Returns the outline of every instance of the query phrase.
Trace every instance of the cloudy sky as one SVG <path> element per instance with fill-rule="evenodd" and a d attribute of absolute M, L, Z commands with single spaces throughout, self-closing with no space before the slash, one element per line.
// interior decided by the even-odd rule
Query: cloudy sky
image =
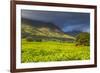
<path fill-rule="evenodd" d="M 33 20 L 37 20 L 41 21 L 54 23 L 56 25 L 61 28 L 64 32 L 77 31 L 89 32 L 90 30 L 90 14 L 88 13 L 83 13 L 69 12 L 62 12 L 48 11 L 42 11 L 28 10 L 22 10 L 21 13 L 21 17 L 24 18 L 30 19 Z"/>

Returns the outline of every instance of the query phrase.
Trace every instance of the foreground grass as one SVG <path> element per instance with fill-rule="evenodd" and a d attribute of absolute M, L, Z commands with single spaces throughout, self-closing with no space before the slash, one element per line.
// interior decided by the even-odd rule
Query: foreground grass
<path fill-rule="evenodd" d="M 90 51 L 89 46 L 75 46 L 75 44 L 73 43 L 69 43 L 63 42 L 65 43 L 55 42 L 50 41 L 48 42 L 27 42 L 26 40 L 22 40 L 22 52 L 21 50 L 22 54 L 21 59 L 22 59 L 22 63 L 35 62 L 41 62 L 56 61 L 61 61 L 76 60 L 86 60 L 90 59 Z"/>

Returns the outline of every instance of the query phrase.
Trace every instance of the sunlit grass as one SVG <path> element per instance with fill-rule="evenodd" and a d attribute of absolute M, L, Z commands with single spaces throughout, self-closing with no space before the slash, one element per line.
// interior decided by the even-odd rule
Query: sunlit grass
<path fill-rule="evenodd" d="M 90 59 L 90 50 L 89 48 L 91 47 L 87 46 L 75 46 L 75 45 L 74 43 L 60 42 L 49 41 L 47 42 L 28 42 L 24 39 L 23 41 L 22 39 L 22 49 L 21 53 L 22 51 L 22 57 L 21 55 L 22 59 L 21 57 L 23 63 L 34 62 L 41 62 L 56 61 L 62 61 L 77 60 L 86 60 Z"/>

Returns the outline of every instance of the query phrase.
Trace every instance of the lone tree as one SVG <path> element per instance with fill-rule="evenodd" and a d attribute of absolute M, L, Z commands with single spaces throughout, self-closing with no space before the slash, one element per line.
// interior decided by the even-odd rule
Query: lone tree
<path fill-rule="evenodd" d="M 90 44 L 90 34 L 86 32 L 83 32 L 79 34 L 76 36 L 76 46 L 80 45 L 89 46 Z"/>

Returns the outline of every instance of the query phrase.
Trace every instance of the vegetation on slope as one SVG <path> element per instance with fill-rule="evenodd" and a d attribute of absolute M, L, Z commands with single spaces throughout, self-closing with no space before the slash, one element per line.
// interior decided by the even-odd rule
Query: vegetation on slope
<path fill-rule="evenodd" d="M 75 40 L 75 38 L 71 36 L 66 34 L 62 31 L 61 30 L 60 28 L 59 28 L 55 25 L 51 23 L 48 23 L 40 21 L 37 21 L 33 20 L 35 21 L 31 20 L 23 19 L 22 22 L 21 31 L 22 29 L 22 38 L 29 36 L 40 36 L 53 37 L 64 38 L 68 38 L 74 40 Z"/>

